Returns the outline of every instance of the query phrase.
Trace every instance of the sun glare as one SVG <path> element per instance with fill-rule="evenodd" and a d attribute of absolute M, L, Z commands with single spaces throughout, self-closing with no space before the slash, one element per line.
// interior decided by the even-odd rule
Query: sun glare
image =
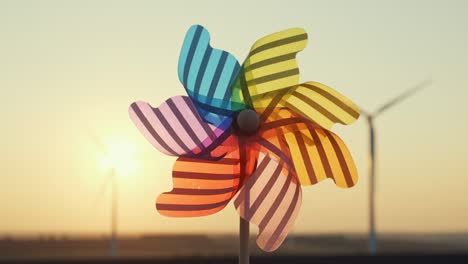
<path fill-rule="evenodd" d="M 104 153 L 100 159 L 101 165 L 106 169 L 115 169 L 117 175 L 122 176 L 127 176 L 135 173 L 138 167 L 138 163 L 136 157 L 136 146 L 127 141 L 121 140 L 116 140 L 109 143 L 107 147 L 107 153 Z"/>

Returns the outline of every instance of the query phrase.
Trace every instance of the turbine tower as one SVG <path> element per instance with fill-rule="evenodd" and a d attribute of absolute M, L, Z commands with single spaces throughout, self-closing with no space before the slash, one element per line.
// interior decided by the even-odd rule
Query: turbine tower
<path fill-rule="evenodd" d="M 375 119 L 387 110 L 401 102 L 403 100 L 412 95 L 416 92 L 427 86 L 431 83 L 428 79 L 403 93 L 384 104 L 372 113 L 367 112 L 361 109 L 362 114 L 366 117 L 367 122 L 369 129 L 369 228 L 368 247 L 369 253 L 373 255 L 377 253 L 377 242 L 375 224 L 375 193 L 376 171 L 376 163 L 375 156 L 376 152 L 375 148 L 376 144 L 376 135 L 374 123 Z"/>
<path fill-rule="evenodd" d="M 110 173 L 107 178 L 104 182 L 98 197 L 101 196 L 108 185 L 111 185 L 112 190 L 111 199 L 111 214 L 110 245 L 110 257 L 118 257 L 117 227 L 118 205 L 118 187 L 116 169 L 116 164 L 111 163 Z M 111 160 L 109 152 L 106 146 L 102 142 L 99 137 L 90 130 L 89 135 L 94 143 L 101 151 L 106 158 L 106 159 Z"/>

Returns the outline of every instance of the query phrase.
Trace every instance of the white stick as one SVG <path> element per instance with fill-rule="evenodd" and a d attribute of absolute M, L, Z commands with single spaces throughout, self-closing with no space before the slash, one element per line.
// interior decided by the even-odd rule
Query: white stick
<path fill-rule="evenodd" d="M 249 264 L 249 221 L 245 220 L 241 217 L 239 217 L 240 221 L 239 232 L 240 243 L 239 260 L 239 264 Z"/>

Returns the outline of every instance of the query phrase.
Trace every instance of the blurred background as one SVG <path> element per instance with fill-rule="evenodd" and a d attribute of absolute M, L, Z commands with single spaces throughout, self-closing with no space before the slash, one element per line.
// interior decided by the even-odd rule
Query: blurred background
<path fill-rule="evenodd" d="M 366 1 L 179 1 L 16 1 L 0 0 L 0 115 L 1 123 L 0 154 L 0 260 L 99 257 L 110 257 L 112 219 L 119 243 L 113 252 L 120 257 L 203 256 L 236 256 L 237 249 L 238 216 L 232 205 L 209 217 L 185 219 L 166 218 L 157 214 L 154 204 L 157 194 L 172 189 L 171 170 L 174 159 L 156 151 L 135 128 L 127 114 L 127 105 L 136 100 L 145 100 L 156 106 L 171 96 L 186 94 L 177 77 L 177 62 L 184 35 L 191 24 L 201 24 L 210 31 L 212 46 L 230 51 L 241 63 L 254 42 L 265 35 L 292 27 L 303 27 L 309 34 L 308 47 L 298 55 L 302 81 L 319 81 L 336 89 L 369 112 L 425 80 L 431 83 L 375 120 L 377 154 L 375 210 L 378 253 L 427 252 L 468 252 L 468 144 L 464 136 L 468 134 L 468 124 L 464 121 L 468 112 L 468 33 L 467 0 Z M 348 145 L 360 173 L 359 183 L 352 189 L 342 190 L 329 181 L 303 189 L 303 205 L 293 229 L 285 243 L 274 255 L 367 254 L 369 225 L 369 134 L 366 119 L 362 118 L 351 126 L 333 128 Z M 257 230 L 252 226 L 252 255 L 260 254 L 253 240 Z M 113 185 L 116 210 L 112 218 Z"/>

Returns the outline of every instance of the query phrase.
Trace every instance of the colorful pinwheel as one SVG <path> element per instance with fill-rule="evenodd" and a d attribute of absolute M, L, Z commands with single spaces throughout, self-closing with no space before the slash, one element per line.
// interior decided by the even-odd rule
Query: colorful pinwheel
<path fill-rule="evenodd" d="M 292 226 L 301 205 L 302 197 L 300 185 L 312 185 L 330 177 L 339 187 L 349 188 L 357 182 L 357 172 L 351 156 L 343 141 L 329 129 L 336 123 L 347 125 L 358 119 L 360 109 L 349 100 L 328 86 L 315 82 L 299 83 L 299 71 L 295 57 L 307 44 L 307 35 L 303 29 L 294 28 L 269 35 L 255 42 L 242 66 L 229 52 L 210 47 L 208 30 L 199 25 L 193 25 L 187 33 L 182 48 L 178 65 L 178 75 L 189 96 L 176 96 L 169 99 L 156 109 L 146 102 L 138 101 L 131 104 L 129 111 L 132 120 L 154 147 L 168 155 L 178 156 L 173 168 L 173 190 L 162 194 L 157 198 L 156 207 L 160 214 L 173 217 L 189 217 L 209 215 L 221 211 L 235 195 L 234 205 L 241 217 L 259 227 L 258 246 L 265 251 L 273 251 L 281 245 Z"/>

